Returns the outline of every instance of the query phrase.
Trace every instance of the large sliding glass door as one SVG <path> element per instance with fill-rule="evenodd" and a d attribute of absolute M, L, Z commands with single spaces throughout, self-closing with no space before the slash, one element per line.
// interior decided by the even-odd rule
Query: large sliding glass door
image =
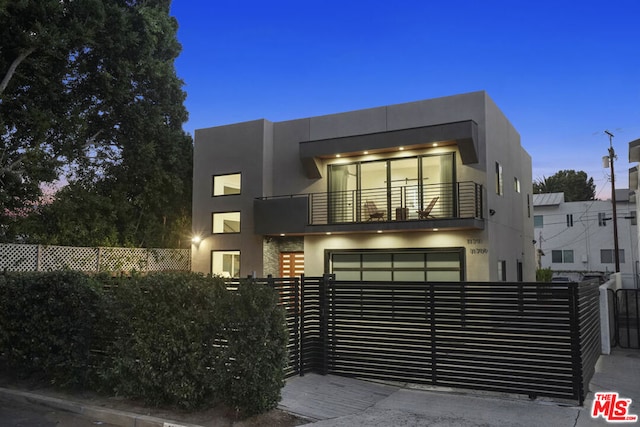
<path fill-rule="evenodd" d="M 328 217 L 330 223 L 379 220 L 405 220 L 422 218 L 419 213 L 430 207 L 432 217 L 452 217 L 455 212 L 455 160 L 454 153 L 418 156 L 414 157 L 329 165 L 328 204 Z"/>
<path fill-rule="evenodd" d="M 355 222 L 356 218 L 356 212 L 357 200 L 356 202 L 358 183 L 357 164 L 349 164 L 347 165 L 332 165 L 329 180 L 328 205 L 329 223 Z"/>

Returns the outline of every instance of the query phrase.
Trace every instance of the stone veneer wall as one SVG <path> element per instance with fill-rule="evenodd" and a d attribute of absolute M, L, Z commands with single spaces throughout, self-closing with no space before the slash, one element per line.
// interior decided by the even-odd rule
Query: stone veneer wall
<path fill-rule="evenodd" d="M 263 241 L 263 252 L 264 278 L 270 274 L 274 277 L 278 277 L 280 273 L 279 270 L 280 269 L 279 264 L 280 253 L 285 252 L 304 252 L 304 237 L 266 237 Z"/>

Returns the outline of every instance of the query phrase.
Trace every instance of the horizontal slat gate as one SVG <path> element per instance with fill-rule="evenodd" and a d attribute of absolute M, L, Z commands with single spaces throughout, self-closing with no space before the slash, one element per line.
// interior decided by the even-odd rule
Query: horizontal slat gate
<path fill-rule="evenodd" d="M 593 312 L 594 295 L 583 295 L 581 306 L 571 293 L 580 291 L 576 284 L 544 285 L 533 283 L 453 283 L 363 282 L 334 281 L 329 283 L 327 322 L 328 373 L 372 379 L 418 383 L 441 386 L 582 400 L 582 368 L 591 371 L 599 353 L 594 350 L 599 338 L 595 326 L 599 319 Z M 587 348 L 583 362 L 573 365 L 583 347 Z"/>
<path fill-rule="evenodd" d="M 599 298 L 598 284 L 594 282 L 559 284 L 526 283 L 452 282 L 441 283 L 336 281 L 333 276 L 303 277 L 299 278 L 249 279 L 255 283 L 266 284 L 277 290 L 286 312 L 289 331 L 289 361 L 287 376 L 312 372 L 400 382 L 578 400 L 581 405 L 600 353 Z"/>

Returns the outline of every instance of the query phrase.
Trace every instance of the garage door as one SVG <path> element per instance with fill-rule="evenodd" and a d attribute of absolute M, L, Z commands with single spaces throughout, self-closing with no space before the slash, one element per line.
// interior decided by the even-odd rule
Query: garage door
<path fill-rule="evenodd" d="M 464 281 L 464 250 L 460 248 L 451 249 L 423 249 L 396 251 L 362 250 L 338 251 L 329 253 L 329 271 L 336 275 L 336 280 L 388 281 Z"/>

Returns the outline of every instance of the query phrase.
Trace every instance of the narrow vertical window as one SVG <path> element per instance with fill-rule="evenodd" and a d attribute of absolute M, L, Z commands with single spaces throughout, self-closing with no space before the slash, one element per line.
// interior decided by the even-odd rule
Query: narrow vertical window
<path fill-rule="evenodd" d="M 606 214 L 601 212 L 602 213 L 598 213 L 598 225 L 601 226 L 606 226 L 606 220 L 609 218 L 606 218 Z"/>
<path fill-rule="evenodd" d="M 505 194 L 504 193 L 503 182 L 503 174 L 502 167 L 500 163 L 496 162 L 496 194 L 501 195 Z"/>
<path fill-rule="evenodd" d="M 527 194 L 527 217 L 530 218 L 531 216 L 531 203 L 530 194 Z"/>
<path fill-rule="evenodd" d="M 567 227 L 573 227 L 573 215 L 571 214 L 567 214 L 566 217 L 566 221 Z"/>
<path fill-rule="evenodd" d="M 519 179 L 516 176 L 514 179 L 514 190 L 518 193 L 522 192 L 521 191 L 521 188 Z"/>
<path fill-rule="evenodd" d="M 497 265 L 498 269 L 498 281 L 506 281 L 506 261 L 504 260 L 499 260 Z"/>

